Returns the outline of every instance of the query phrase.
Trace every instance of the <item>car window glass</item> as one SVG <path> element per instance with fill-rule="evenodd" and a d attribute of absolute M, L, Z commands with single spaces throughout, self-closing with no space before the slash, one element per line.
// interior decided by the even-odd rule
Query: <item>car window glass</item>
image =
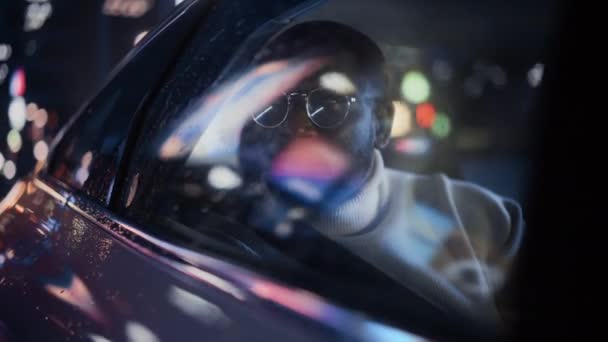
<path fill-rule="evenodd" d="M 541 25 L 523 24 L 529 31 L 526 43 L 517 43 L 518 32 L 505 30 L 507 23 L 490 19 L 500 13 L 483 8 L 476 16 L 490 18 L 478 23 L 479 36 L 465 38 L 467 11 L 446 4 L 446 11 L 455 10 L 459 17 L 449 18 L 439 27 L 424 24 L 434 15 L 427 9 L 387 0 L 378 2 L 327 1 L 289 22 L 265 18 L 258 13 L 281 11 L 275 7 L 248 12 L 249 7 L 222 1 L 208 23 L 197 33 L 153 103 L 134 153 L 118 210 L 153 234 L 199 251 L 225 257 L 350 306 L 399 322 L 414 322 L 433 327 L 458 325 L 459 319 L 491 326 L 503 320 L 500 296 L 524 231 L 526 164 L 533 141 L 529 127 L 532 107 L 543 79 L 543 42 L 551 32 L 542 16 Z M 505 43 L 497 50 L 496 41 Z"/>
<path fill-rule="evenodd" d="M 110 81 L 69 127 L 54 152 L 47 172 L 70 187 L 81 191 L 96 201 L 106 204 L 109 199 L 109 194 L 114 184 L 122 155 L 127 145 L 128 134 L 135 123 L 134 119 L 150 92 L 161 78 L 163 73 L 179 50 L 180 44 L 198 16 L 192 14 L 186 15 L 179 11 L 167 20 L 173 22 L 161 32 L 149 33 L 155 38 L 139 53 L 137 49 L 125 58 L 123 64 L 116 68 L 121 71 Z M 178 21 L 172 19 L 176 16 L 181 17 Z"/>

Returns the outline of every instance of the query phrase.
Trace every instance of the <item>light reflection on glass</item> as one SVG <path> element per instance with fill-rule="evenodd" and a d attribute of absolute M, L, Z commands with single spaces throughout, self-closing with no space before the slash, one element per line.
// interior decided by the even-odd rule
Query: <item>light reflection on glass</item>
<path fill-rule="evenodd" d="M 168 293 L 168 299 L 170 303 L 183 312 L 209 326 L 224 327 L 230 324 L 230 319 L 225 314 L 217 305 L 213 304 L 197 295 L 183 289 L 173 286 L 171 286 Z"/>
<path fill-rule="evenodd" d="M 283 96 L 284 92 L 296 86 L 299 82 L 319 69 L 325 60 L 319 58 L 302 61 L 294 61 L 284 60 L 267 63 L 254 68 L 241 77 L 235 79 L 205 98 L 186 118 L 176 129 L 171 130 L 172 134 L 163 141 L 159 149 L 159 157 L 163 160 L 167 160 L 188 155 L 187 165 L 194 165 L 202 162 L 211 163 L 235 163 L 234 157 L 240 142 L 241 130 L 250 120 L 252 114 L 262 111 L 279 96 Z"/>
<path fill-rule="evenodd" d="M 529 70 L 527 75 L 528 81 L 531 87 L 538 87 L 541 83 L 544 71 L 544 64 L 540 63 L 537 63 Z"/>
<path fill-rule="evenodd" d="M 356 87 L 349 77 L 342 73 L 336 72 L 327 72 L 320 76 L 319 82 L 322 88 L 333 91 L 338 94 L 345 95 L 352 95 L 357 91 Z"/>
<path fill-rule="evenodd" d="M 230 168 L 223 166 L 214 166 L 209 172 L 208 177 L 208 181 L 211 186 L 217 189 L 222 190 L 229 190 L 234 189 L 242 185 L 242 180 L 240 176 Z"/>
<path fill-rule="evenodd" d="M 147 327 L 140 323 L 132 321 L 127 321 L 125 328 L 125 332 L 127 341 L 132 342 L 159 342 L 160 340 L 154 332 L 153 332 Z"/>
<path fill-rule="evenodd" d="M 105 316 L 99 311 L 93 298 L 89 290 L 80 277 L 69 271 L 66 271 L 53 279 L 44 281 L 44 287 L 47 292 L 58 299 L 74 306 L 89 317 L 99 323 L 105 323 Z"/>

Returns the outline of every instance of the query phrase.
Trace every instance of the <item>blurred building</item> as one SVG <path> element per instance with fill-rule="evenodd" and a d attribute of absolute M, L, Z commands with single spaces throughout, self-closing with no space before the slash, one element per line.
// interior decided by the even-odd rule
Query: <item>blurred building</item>
<path fill-rule="evenodd" d="M 0 194 L 4 194 L 10 187 L 12 181 L 32 169 L 36 160 L 45 156 L 48 151 L 47 145 L 62 123 L 79 108 L 86 99 L 94 95 L 112 69 L 143 35 L 172 11 L 176 4 L 175 0 L 102 0 L 80 1 L 56 0 L 16 0 L 0 2 L 0 154 Z"/>

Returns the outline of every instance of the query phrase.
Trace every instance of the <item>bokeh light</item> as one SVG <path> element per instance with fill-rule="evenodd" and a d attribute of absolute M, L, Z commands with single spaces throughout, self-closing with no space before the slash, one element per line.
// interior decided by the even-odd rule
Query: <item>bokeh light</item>
<path fill-rule="evenodd" d="M 0 155 L 0 169 L 2 169 L 4 165 L 5 161 L 4 155 L 1 152 Z"/>
<path fill-rule="evenodd" d="M 541 83 L 544 71 L 544 65 L 540 63 L 537 63 L 529 70 L 527 75 L 528 81 L 531 87 L 538 87 Z"/>
<path fill-rule="evenodd" d="M 11 46 L 7 44 L 0 44 L 0 61 L 4 61 L 8 60 L 11 56 L 12 50 Z"/>
<path fill-rule="evenodd" d="M 394 117 L 392 126 L 391 131 L 391 137 L 401 137 L 407 135 L 411 130 L 412 115 L 410 109 L 406 104 L 401 101 L 393 101 L 394 113 Z"/>
<path fill-rule="evenodd" d="M 444 113 L 437 113 L 433 124 L 431 130 L 432 134 L 437 137 L 441 139 L 446 138 L 450 134 L 451 128 L 451 122 L 449 117 Z"/>
<path fill-rule="evenodd" d="M 26 78 L 25 71 L 21 68 L 17 68 L 13 73 L 11 77 L 10 86 L 10 95 L 14 97 L 21 96 L 25 95 L 26 85 Z"/>
<path fill-rule="evenodd" d="M 13 129 L 11 130 L 10 130 L 7 136 L 7 143 L 10 150 L 15 153 L 19 152 L 22 146 L 22 139 L 20 134 L 18 130 Z"/>
<path fill-rule="evenodd" d="M 436 116 L 436 112 L 435 108 L 432 104 L 428 103 L 424 103 L 417 106 L 416 111 L 416 120 L 419 126 L 423 128 L 430 128 L 433 124 Z"/>
<path fill-rule="evenodd" d="M 15 163 L 11 160 L 9 160 L 5 162 L 3 169 L 3 175 L 9 180 L 13 179 L 15 177 L 17 169 Z"/>
<path fill-rule="evenodd" d="M 431 91 L 430 84 L 426 76 L 422 73 L 418 71 L 410 71 L 405 74 L 401 84 L 401 88 L 402 96 L 408 101 L 414 104 L 418 104 L 427 101 L 430 95 Z"/>
<path fill-rule="evenodd" d="M 48 145 L 43 141 L 38 141 L 34 146 L 33 150 L 33 154 L 36 160 L 39 161 L 45 160 L 47 158 L 49 150 Z"/>
<path fill-rule="evenodd" d="M 48 120 L 48 112 L 43 108 L 38 110 L 36 115 L 34 119 L 34 125 L 39 128 L 42 128 L 47 124 Z"/>
<path fill-rule="evenodd" d="M 403 138 L 396 141 L 394 147 L 396 151 L 404 154 L 418 156 L 426 154 L 430 151 L 431 143 L 427 137 L 420 136 L 418 137 L 413 137 Z"/>
<path fill-rule="evenodd" d="M 16 130 L 21 131 L 25 125 L 26 121 L 26 104 L 24 98 L 20 96 L 13 98 L 10 103 L 8 108 L 8 112 L 9 122 L 12 128 Z"/>
<path fill-rule="evenodd" d="M 222 190 L 230 190 L 239 187 L 242 183 L 242 178 L 231 169 L 227 167 L 223 166 L 215 166 L 209 171 L 208 176 L 208 181 L 211 186 L 217 189 Z"/>

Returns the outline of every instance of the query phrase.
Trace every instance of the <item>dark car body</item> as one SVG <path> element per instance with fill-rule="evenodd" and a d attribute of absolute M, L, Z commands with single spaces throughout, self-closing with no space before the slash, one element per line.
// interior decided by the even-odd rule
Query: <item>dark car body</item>
<path fill-rule="evenodd" d="M 412 295 L 412 313 L 395 327 L 394 320 L 338 304 L 324 294 L 310 292 L 293 283 L 289 285 L 253 267 L 173 244 L 120 215 L 116 209 L 128 195 L 127 175 L 134 144 L 145 126 L 150 102 L 174 80 L 166 79 L 174 69 L 188 68 L 189 60 L 202 54 L 198 49 L 207 51 L 206 64 L 194 66 L 193 75 L 206 74 L 191 81 L 199 88 L 211 85 L 220 75 L 226 60 L 236 55 L 243 44 L 267 38 L 315 2 L 293 0 L 252 3 L 201 0 L 185 2 L 164 22 L 147 36 L 124 60 L 99 94 L 89 101 L 57 137 L 51 149 L 47 164 L 39 164 L 33 174 L 18 181 L 0 205 L 0 273 L 0 339 L 33 341 L 86 340 L 99 341 L 282 340 L 418 340 L 423 336 L 433 339 L 471 339 L 485 335 L 482 329 L 476 330 L 424 305 Z M 73 138 L 105 151 L 95 158 L 86 187 L 56 177 L 59 163 Z M 174 105 L 184 105 L 189 99 L 176 97 L 167 102 L 163 110 L 171 112 Z M 86 140 L 96 132 L 106 139 L 102 141 Z M 206 46 L 191 46 L 190 41 L 206 41 Z M 378 302 L 378 312 L 386 304 Z M 88 124 L 80 126 L 83 117 Z"/>

